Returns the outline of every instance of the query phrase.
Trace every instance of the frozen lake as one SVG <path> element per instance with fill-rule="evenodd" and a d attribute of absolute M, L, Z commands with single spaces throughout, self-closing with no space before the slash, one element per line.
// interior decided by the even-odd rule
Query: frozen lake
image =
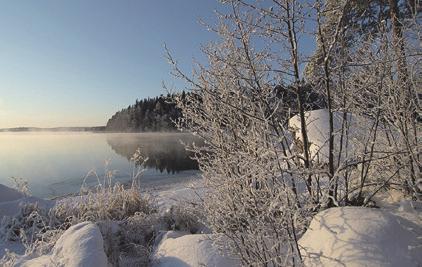
<path fill-rule="evenodd" d="M 107 169 L 115 172 L 114 181 L 129 182 L 134 166 L 129 160 L 139 146 L 143 155 L 149 158 L 146 164 L 146 169 L 141 179 L 141 184 L 146 187 L 169 184 L 196 176 L 198 172 L 196 162 L 190 159 L 190 155 L 180 142 L 189 143 L 195 140 L 192 135 L 181 133 L 105 133 L 71 132 L 2 132 L 0 136 L 0 183 L 9 186 L 14 184 L 10 177 L 19 177 L 28 181 L 31 193 L 35 196 L 46 198 L 78 192 L 85 176 L 91 171 L 95 171 L 101 178 Z M 87 181 L 89 185 L 94 185 L 98 182 L 94 176 L 90 176 Z"/>

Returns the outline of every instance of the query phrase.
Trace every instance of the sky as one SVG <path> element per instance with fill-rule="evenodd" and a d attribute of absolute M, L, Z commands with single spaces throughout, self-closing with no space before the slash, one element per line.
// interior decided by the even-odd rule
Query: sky
<path fill-rule="evenodd" d="M 200 46 L 216 37 L 197 22 L 200 18 L 211 23 L 216 19 L 213 10 L 220 7 L 217 0 L 83 0 L 23 0 L 21 1 L 3 1 L 0 10 L 0 128 L 5 128 L 25 126 L 30 127 L 92 126 L 105 125 L 109 117 L 122 108 L 134 103 L 137 98 L 153 97 L 165 93 L 161 85 L 163 81 L 180 88 L 182 84 L 170 76 L 170 68 L 164 57 L 164 43 L 168 46 L 185 69 L 190 72 L 193 58 L 201 58 Z"/>

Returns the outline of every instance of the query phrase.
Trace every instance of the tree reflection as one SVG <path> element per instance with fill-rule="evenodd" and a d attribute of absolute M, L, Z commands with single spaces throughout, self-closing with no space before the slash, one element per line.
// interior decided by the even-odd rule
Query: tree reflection
<path fill-rule="evenodd" d="M 146 167 L 158 170 L 162 173 L 165 172 L 172 174 L 186 170 L 198 170 L 198 163 L 190 157 L 193 156 L 191 152 L 186 151 L 182 142 L 186 144 L 192 144 L 194 141 L 197 145 L 202 142 L 200 139 L 195 137 L 190 134 L 176 133 L 140 133 L 138 134 L 111 134 L 107 136 L 107 142 L 116 153 L 130 160 L 133 154 L 136 152 L 137 148 L 140 148 L 141 155 L 148 158 L 145 164 Z"/>

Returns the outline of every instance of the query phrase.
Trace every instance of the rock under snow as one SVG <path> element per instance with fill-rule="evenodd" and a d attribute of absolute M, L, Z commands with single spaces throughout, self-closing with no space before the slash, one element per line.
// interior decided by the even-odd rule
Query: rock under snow
<path fill-rule="evenodd" d="M 309 228 L 300 240 L 299 243 L 306 266 L 382 266 L 389 267 L 398 266 L 402 267 L 413 266 L 422 266 L 422 227 L 403 218 L 394 215 L 384 210 L 355 207 L 344 207 L 340 208 L 332 208 L 321 212 L 316 215 L 312 221 Z"/>
<path fill-rule="evenodd" d="M 203 234 L 190 234 L 184 235 L 178 232 L 170 231 L 165 234 L 161 240 L 154 254 L 154 258 L 153 267 L 186 267 L 190 266 L 195 267 L 205 266 L 210 267 L 231 267 L 240 266 L 240 264 L 237 260 L 221 255 L 213 245 L 209 235 Z"/>
<path fill-rule="evenodd" d="M 55 244 L 51 254 L 25 261 L 20 262 L 17 266 L 28 267 L 45 267 L 49 266 L 62 267 L 107 267 L 107 258 L 103 248 L 103 239 L 99 228 L 94 224 L 90 222 L 84 222 L 73 226 L 65 231 Z"/>
<path fill-rule="evenodd" d="M 315 160 L 317 159 L 322 162 L 327 161 L 329 152 L 328 146 L 329 142 L 329 113 L 327 109 L 319 109 L 321 110 L 316 110 L 305 112 L 307 133 L 310 146 L 309 148 L 311 157 Z M 355 151 L 359 152 L 359 147 L 363 141 L 366 133 L 369 133 L 368 129 L 372 126 L 370 120 L 365 118 L 347 113 L 346 116 L 346 120 L 344 120 L 344 112 L 333 112 L 333 126 L 335 139 L 334 146 L 335 151 L 340 151 L 340 137 L 342 129 L 343 121 L 346 121 L 349 126 L 349 139 L 347 143 L 348 149 L 347 148 L 348 153 Z M 296 115 L 289 120 L 289 127 L 293 132 L 295 139 L 303 142 L 301 132 L 300 116 Z M 342 143 L 343 151 L 346 145 L 346 141 L 344 139 Z M 334 154 L 337 156 L 338 152 Z"/>

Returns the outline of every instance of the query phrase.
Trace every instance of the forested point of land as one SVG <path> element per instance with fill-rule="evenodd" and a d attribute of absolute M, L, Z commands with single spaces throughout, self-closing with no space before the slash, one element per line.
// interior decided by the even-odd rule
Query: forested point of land
<path fill-rule="evenodd" d="M 122 109 L 114 114 L 108 121 L 105 128 L 106 131 L 117 132 L 141 132 L 176 131 L 177 127 L 174 122 L 178 120 L 182 116 L 182 112 L 176 105 L 176 97 L 180 97 L 183 101 L 188 95 L 193 93 L 182 91 L 181 93 L 162 95 L 156 97 L 137 100 L 134 104 Z M 275 101 L 280 102 L 280 113 L 286 113 L 286 108 L 294 110 L 296 104 L 296 93 L 293 88 L 278 85 L 274 87 Z M 302 92 L 306 110 L 312 110 L 325 107 L 322 96 L 315 92 L 311 87 L 307 86 Z M 291 114 L 278 114 L 284 117 L 295 115 L 294 113 Z"/>
<path fill-rule="evenodd" d="M 184 91 L 179 94 L 167 94 L 166 96 L 162 95 L 152 98 L 148 98 L 140 100 L 136 100 L 135 104 L 129 106 L 115 113 L 108 121 L 106 127 L 106 131 L 127 132 L 141 132 L 164 131 L 177 131 L 174 121 L 181 117 L 181 113 L 180 109 L 176 107 L 175 101 L 175 97 L 179 95 L 183 98 L 186 96 Z"/>

